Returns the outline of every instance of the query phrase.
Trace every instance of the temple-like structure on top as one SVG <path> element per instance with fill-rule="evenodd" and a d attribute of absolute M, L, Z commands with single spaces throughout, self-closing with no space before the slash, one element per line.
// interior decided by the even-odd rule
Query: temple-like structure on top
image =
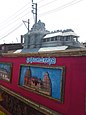
<path fill-rule="evenodd" d="M 28 28 L 28 33 L 25 33 L 27 34 L 21 36 L 21 40 L 23 44 L 23 50 L 22 48 L 21 52 L 39 52 L 48 51 L 61 50 L 70 49 L 81 48 L 83 47 L 78 40 L 78 37 L 80 37 L 76 34 L 75 33 L 72 29 L 60 30 L 58 30 L 51 32 L 47 30 L 46 31 L 45 25 L 42 21 L 41 23 L 41 20 L 37 21 L 37 3 L 34 3 L 33 0 L 32 1 L 32 10 L 33 16 L 35 16 L 34 24 L 33 25 L 31 29 Z M 29 25 L 28 26 L 29 28 Z"/>
<path fill-rule="evenodd" d="M 82 48 L 82 46 L 80 42 L 79 43 L 78 38 L 79 36 L 71 29 L 61 30 L 57 30 L 53 32 L 51 32 L 45 29 L 45 24 L 39 20 L 38 22 L 34 24 L 30 31 L 24 35 L 23 34 L 24 47 L 22 51 L 20 52 L 35 52 L 46 51 L 61 50 L 78 48 Z"/>

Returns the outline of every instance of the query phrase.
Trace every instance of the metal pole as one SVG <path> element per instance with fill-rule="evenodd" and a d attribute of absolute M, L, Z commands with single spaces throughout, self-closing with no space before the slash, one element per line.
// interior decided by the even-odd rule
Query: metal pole
<path fill-rule="evenodd" d="M 28 33 L 29 31 L 29 26 L 30 22 L 29 24 L 29 18 L 28 21 Z"/>
<path fill-rule="evenodd" d="M 34 5 L 36 6 L 35 13 L 35 25 L 37 22 L 37 3 Z"/>
<path fill-rule="evenodd" d="M 37 3 L 33 3 L 33 0 L 32 1 L 32 12 L 34 16 L 35 14 L 34 18 L 35 16 L 34 22 L 36 25 L 37 21 Z"/>

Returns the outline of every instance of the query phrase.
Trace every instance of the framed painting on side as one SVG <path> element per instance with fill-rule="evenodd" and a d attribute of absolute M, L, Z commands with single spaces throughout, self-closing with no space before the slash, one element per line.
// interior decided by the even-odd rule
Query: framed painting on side
<path fill-rule="evenodd" d="M 10 63 L 4 63 L 0 62 L 0 79 L 8 82 L 11 82 L 11 79 L 12 75 L 11 77 L 12 69 L 12 64 Z"/>
<path fill-rule="evenodd" d="M 35 93 L 40 93 L 40 94 L 48 97 L 54 99 L 61 101 L 63 101 L 64 87 L 64 67 L 52 67 L 48 66 L 50 67 L 41 66 L 25 65 L 21 65 L 20 68 L 20 74 L 19 81 L 19 85 L 23 87 L 28 88 L 28 90 L 31 90 L 37 92 Z"/>

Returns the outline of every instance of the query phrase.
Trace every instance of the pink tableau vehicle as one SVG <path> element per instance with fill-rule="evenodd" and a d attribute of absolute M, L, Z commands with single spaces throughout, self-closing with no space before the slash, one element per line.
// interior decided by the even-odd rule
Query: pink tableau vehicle
<path fill-rule="evenodd" d="M 51 32 L 45 29 L 45 24 L 39 20 L 40 21 L 37 21 L 37 17 L 35 16 L 35 22 L 30 30 L 26 34 L 21 36 L 21 40 L 23 45 L 23 49 L 15 51 L 16 52 L 10 53 L 0 53 L 0 112 L 4 112 L 4 114 L 13 115 L 86 115 L 86 49 L 82 46 L 78 40 L 78 37 L 72 29 L 60 30 L 56 30 L 58 31 Z M 33 3 L 33 0 L 31 4 L 37 8 L 37 3 Z M 36 10 L 37 12 L 37 9 L 33 9 L 33 11 Z"/>

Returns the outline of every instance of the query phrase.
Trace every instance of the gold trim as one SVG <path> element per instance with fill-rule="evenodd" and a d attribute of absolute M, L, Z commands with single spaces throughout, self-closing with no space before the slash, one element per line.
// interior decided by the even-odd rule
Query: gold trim
<path fill-rule="evenodd" d="M 54 51 L 49 51 L 45 52 L 47 51 L 43 52 L 34 52 L 30 53 L 32 52 L 27 53 L 29 52 L 25 53 L 1 53 L 0 56 L 9 57 L 17 57 L 22 56 L 23 57 L 32 56 L 36 57 L 34 56 L 41 56 L 39 57 L 44 56 L 59 56 L 57 57 L 66 56 L 86 56 L 86 48 L 82 48 L 84 49 L 70 49 L 66 50 Z"/>
<path fill-rule="evenodd" d="M 10 95 L 11 95 L 23 102 L 27 104 L 37 110 L 47 115 L 63 115 L 59 113 L 48 108 L 43 106 L 43 105 L 38 104 L 32 101 L 27 99 L 16 93 L 5 87 L 1 85 L 0 84 L 0 88 L 4 91 Z"/>
<path fill-rule="evenodd" d="M 4 112 L 2 113 L 0 113 L 0 115 L 13 115 L 10 113 L 4 108 L 0 105 L 0 111 Z"/>

